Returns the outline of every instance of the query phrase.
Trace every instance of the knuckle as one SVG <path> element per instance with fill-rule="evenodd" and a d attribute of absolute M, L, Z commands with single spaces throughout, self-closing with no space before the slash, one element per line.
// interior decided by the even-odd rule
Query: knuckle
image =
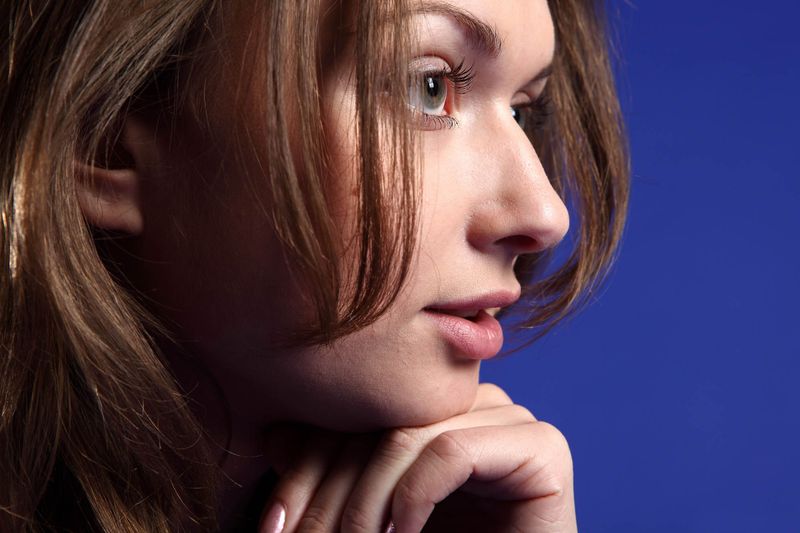
<path fill-rule="evenodd" d="M 493 403 L 501 404 L 511 404 L 512 401 L 508 394 L 500 387 L 493 383 L 483 383 L 479 385 L 481 395 Z"/>
<path fill-rule="evenodd" d="M 439 457 L 443 462 L 450 463 L 457 459 L 464 457 L 466 453 L 464 448 L 452 431 L 442 433 L 432 440 L 428 447 L 429 451 Z"/>
<path fill-rule="evenodd" d="M 553 493 L 559 492 L 571 482 L 573 474 L 573 463 L 569 445 L 563 433 L 554 426 L 546 422 L 537 422 L 537 428 L 541 433 L 544 439 L 544 446 L 547 451 L 547 458 L 545 463 L 542 467 L 542 478 L 547 479 Z"/>
<path fill-rule="evenodd" d="M 524 421 L 535 421 L 537 420 L 530 410 L 523 406 L 518 404 L 512 404 L 507 407 L 511 412 L 514 417 Z"/>
<path fill-rule="evenodd" d="M 447 459 L 457 455 L 461 455 L 463 451 L 463 448 L 451 431 L 446 431 L 432 440 L 429 446 L 431 451 Z"/>
<path fill-rule="evenodd" d="M 383 442 L 382 448 L 389 454 L 396 457 L 403 457 L 416 452 L 424 445 L 425 439 L 424 435 L 421 429 L 415 428 L 397 428 L 388 432 Z"/>
<path fill-rule="evenodd" d="M 293 462 L 287 467 L 281 479 L 281 485 L 286 488 L 286 491 L 299 490 L 304 484 L 304 480 L 308 475 L 309 469 L 307 465 L 301 462 Z"/>
<path fill-rule="evenodd" d="M 305 533 L 327 533 L 333 529 L 332 518 L 325 510 L 317 506 L 312 505 L 307 508 L 305 513 L 299 522 L 297 527 L 297 531 Z"/>
<path fill-rule="evenodd" d="M 564 473 L 551 468 L 546 468 L 540 475 L 536 481 L 536 486 L 541 495 L 545 497 L 550 496 L 560 497 L 564 495 L 569 482 L 568 477 L 564 475 Z"/>
<path fill-rule="evenodd" d="M 373 533 L 369 525 L 369 515 L 365 510 L 357 505 L 350 504 L 346 507 L 342 514 L 342 532 L 351 533 Z"/>
<path fill-rule="evenodd" d="M 537 423 L 540 429 L 544 434 L 545 437 L 552 447 L 563 454 L 570 455 L 569 446 L 567 439 L 561 431 L 550 423 L 538 421 Z"/>
<path fill-rule="evenodd" d="M 418 485 L 404 481 L 401 481 L 395 489 L 393 500 L 393 504 L 395 507 L 408 509 L 413 507 L 427 499 L 425 494 Z"/>
<path fill-rule="evenodd" d="M 296 468 L 294 471 L 288 471 L 281 479 L 278 485 L 273 492 L 273 497 L 283 502 L 285 508 L 290 508 L 297 506 L 304 506 L 314 492 L 314 485 L 307 474 L 308 473 Z"/>

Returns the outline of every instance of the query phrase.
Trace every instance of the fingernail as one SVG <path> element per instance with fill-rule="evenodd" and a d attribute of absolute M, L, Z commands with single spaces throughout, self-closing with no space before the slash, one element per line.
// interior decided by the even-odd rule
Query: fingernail
<path fill-rule="evenodd" d="M 279 502 L 274 502 L 268 512 L 263 518 L 260 529 L 260 533 L 281 533 L 285 527 L 286 515 L 286 511 L 283 505 Z"/>
<path fill-rule="evenodd" d="M 384 531 L 384 533 L 395 533 L 396 531 L 396 529 L 394 523 L 391 521 L 390 521 L 387 527 Z"/>

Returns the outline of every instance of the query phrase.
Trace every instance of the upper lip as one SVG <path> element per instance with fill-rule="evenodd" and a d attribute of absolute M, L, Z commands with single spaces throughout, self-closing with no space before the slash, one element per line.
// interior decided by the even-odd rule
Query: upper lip
<path fill-rule="evenodd" d="M 497 309 L 509 306 L 516 302 L 520 296 L 520 291 L 499 290 L 485 294 L 465 297 L 447 301 L 434 303 L 425 307 L 424 310 L 438 312 L 455 315 L 463 317 L 474 317 L 480 310 Z"/>

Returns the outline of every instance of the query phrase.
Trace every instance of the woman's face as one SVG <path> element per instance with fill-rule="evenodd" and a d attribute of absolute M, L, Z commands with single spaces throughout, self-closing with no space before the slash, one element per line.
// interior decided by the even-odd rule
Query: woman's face
<path fill-rule="evenodd" d="M 420 37 L 410 69 L 418 75 L 408 94 L 421 132 L 421 200 L 419 245 L 407 284 L 388 312 L 370 326 L 325 346 L 288 350 L 275 350 L 275 332 L 310 318 L 308 306 L 294 283 L 261 207 L 240 175 L 226 175 L 213 194 L 201 195 L 186 209 L 186 199 L 164 191 L 156 179 L 144 184 L 145 224 L 140 253 L 161 266 L 147 269 L 147 281 L 170 323 L 178 324 L 178 337 L 186 349 L 198 356 L 223 388 L 235 414 L 257 423 L 280 417 L 341 430 L 359 430 L 430 423 L 467 410 L 473 404 L 481 360 L 493 356 L 500 347 L 493 313 L 516 300 L 521 288 L 512 270 L 517 256 L 554 246 L 568 230 L 567 210 L 549 183 L 536 152 L 517 121 L 542 92 L 554 50 L 554 29 L 546 0 L 449 0 L 447 4 L 423 1 L 411 20 Z M 324 122 L 328 130 L 335 164 L 335 191 L 329 200 L 344 229 L 350 225 L 356 205 L 353 176 L 355 100 L 351 58 L 344 58 L 324 71 Z M 219 184 L 219 176 L 203 177 L 204 169 L 221 167 L 208 159 L 219 153 L 187 133 L 192 179 Z M 211 102 L 211 116 L 226 116 L 225 104 Z"/>

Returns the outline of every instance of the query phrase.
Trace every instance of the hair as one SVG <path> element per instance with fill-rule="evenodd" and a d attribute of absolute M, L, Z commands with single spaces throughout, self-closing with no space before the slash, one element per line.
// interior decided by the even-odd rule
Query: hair
<path fill-rule="evenodd" d="M 84 221 L 77 199 L 75 162 L 102 163 L 122 118 L 138 105 L 156 105 L 166 114 L 203 113 L 202 98 L 194 98 L 187 83 L 212 48 L 223 7 L 221 2 L 106 0 L 67 2 L 16 0 L 0 5 L 6 34 L 1 37 L 0 110 L 0 356 L 0 530 L 38 530 L 173 531 L 196 525 L 213 528 L 216 467 L 202 443 L 202 432 L 152 339 L 164 330 L 104 260 L 99 234 Z M 309 286 L 318 316 L 303 340 L 326 343 L 375 321 L 392 303 L 406 277 L 416 244 L 417 184 L 413 136 L 402 120 L 410 44 L 405 0 L 354 2 L 359 199 L 357 233 L 359 257 L 353 290 L 348 290 L 338 257 L 341 244 L 326 203 L 325 178 L 329 164 L 320 110 L 319 0 L 276 0 L 266 3 L 258 36 L 264 43 L 262 126 L 267 133 L 261 161 L 274 198 L 268 215 L 291 260 Z M 545 331 L 576 308 L 605 275 L 621 235 L 627 202 L 628 162 L 620 114 L 610 69 L 602 5 L 589 0 L 550 0 L 557 40 L 554 70 L 547 88 L 556 108 L 548 127 L 530 134 L 557 191 L 577 208 L 579 234 L 566 262 L 548 269 L 551 253 L 537 254 L 518 260 L 517 275 L 526 280 L 527 314 L 520 326 Z M 240 130 L 242 150 L 255 149 L 254 134 Z M 375 87 L 396 87 L 388 100 Z M 373 109 L 387 108 L 377 120 Z"/>

